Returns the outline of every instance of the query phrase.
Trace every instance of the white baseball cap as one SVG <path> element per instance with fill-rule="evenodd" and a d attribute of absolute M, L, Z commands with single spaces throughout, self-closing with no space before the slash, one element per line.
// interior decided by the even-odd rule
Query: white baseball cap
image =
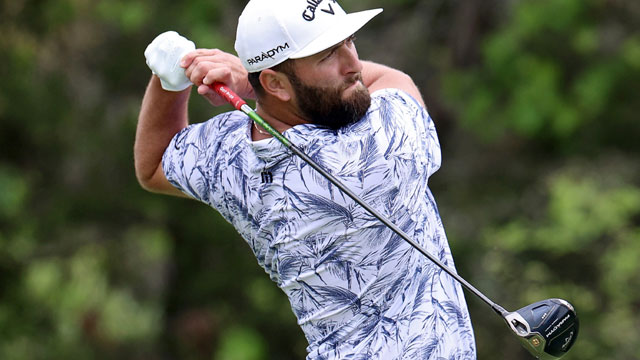
<path fill-rule="evenodd" d="M 349 37 L 383 10 L 375 9 L 347 14 L 335 0 L 250 0 L 239 18 L 236 37 L 235 49 L 245 68 L 250 72 L 257 72 L 272 67 L 289 59 L 301 58 L 313 55 L 334 46 Z"/>

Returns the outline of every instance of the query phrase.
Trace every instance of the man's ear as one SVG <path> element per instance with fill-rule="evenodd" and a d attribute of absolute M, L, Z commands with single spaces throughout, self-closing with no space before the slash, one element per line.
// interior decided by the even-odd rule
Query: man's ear
<path fill-rule="evenodd" d="M 287 76 L 283 73 L 275 71 L 271 69 L 266 69 L 261 72 L 259 79 L 262 86 L 266 93 L 277 98 L 282 101 L 286 102 L 292 99 L 293 92 L 293 88 Z"/>

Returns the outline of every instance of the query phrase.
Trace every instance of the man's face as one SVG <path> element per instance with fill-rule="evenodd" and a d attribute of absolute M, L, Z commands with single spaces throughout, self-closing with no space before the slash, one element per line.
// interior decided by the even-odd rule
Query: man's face
<path fill-rule="evenodd" d="M 371 102 L 369 91 L 363 83 L 361 72 L 362 66 L 358 58 L 353 39 L 349 38 L 341 43 L 317 55 L 299 62 L 294 71 L 286 72 L 295 94 L 295 98 L 298 109 L 309 122 L 336 130 L 358 121 L 366 114 Z"/>
<path fill-rule="evenodd" d="M 354 75 L 352 78 L 341 84 L 336 86 L 317 86 L 304 84 L 295 74 L 289 78 L 295 92 L 298 108 L 306 117 L 311 123 L 328 127 L 334 130 L 337 130 L 360 120 L 366 113 L 370 105 L 371 101 L 369 92 L 362 82 L 362 78 L 360 74 Z"/>

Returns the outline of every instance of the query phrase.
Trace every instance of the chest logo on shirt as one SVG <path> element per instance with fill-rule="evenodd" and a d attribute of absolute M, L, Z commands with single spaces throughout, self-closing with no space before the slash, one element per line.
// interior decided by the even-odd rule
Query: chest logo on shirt
<path fill-rule="evenodd" d="M 261 174 L 262 183 L 265 184 L 271 184 L 273 181 L 273 176 L 271 172 L 267 171 L 262 171 Z"/>

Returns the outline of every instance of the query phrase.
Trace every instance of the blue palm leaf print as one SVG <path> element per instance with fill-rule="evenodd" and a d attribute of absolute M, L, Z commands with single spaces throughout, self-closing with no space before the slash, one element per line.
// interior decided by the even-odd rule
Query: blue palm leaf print
<path fill-rule="evenodd" d="M 326 300 L 331 302 L 333 306 L 338 307 L 349 307 L 352 311 L 357 312 L 360 306 L 360 300 L 358 296 L 349 290 L 337 287 L 328 286 L 324 286 L 317 289 L 318 293 L 323 296 Z"/>
<path fill-rule="evenodd" d="M 300 305 L 292 305 L 295 312 L 299 319 L 305 319 L 309 313 L 314 313 L 316 308 L 320 308 L 322 303 L 322 297 L 314 287 L 309 285 L 305 281 L 300 281 L 297 283 L 301 286 L 291 291 L 293 297 L 300 301 L 295 302 Z"/>
<path fill-rule="evenodd" d="M 438 337 L 433 337 L 430 341 L 423 345 L 421 349 L 420 350 L 420 358 L 423 359 L 432 359 L 434 354 L 437 354 L 438 347 L 440 340 Z M 440 359 L 442 358 L 438 358 L 438 360 Z"/>
<path fill-rule="evenodd" d="M 333 225 L 336 223 L 340 223 L 347 226 L 353 222 L 353 217 L 350 211 L 344 207 L 319 195 L 308 193 L 306 194 L 299 194 L 299 199 L 303 202 L 305 207 L 310 207 L 314 209 L 314 211 L 321 215 L 322 218 L 329 218 L 334 219 L 326 225 Z"/>

